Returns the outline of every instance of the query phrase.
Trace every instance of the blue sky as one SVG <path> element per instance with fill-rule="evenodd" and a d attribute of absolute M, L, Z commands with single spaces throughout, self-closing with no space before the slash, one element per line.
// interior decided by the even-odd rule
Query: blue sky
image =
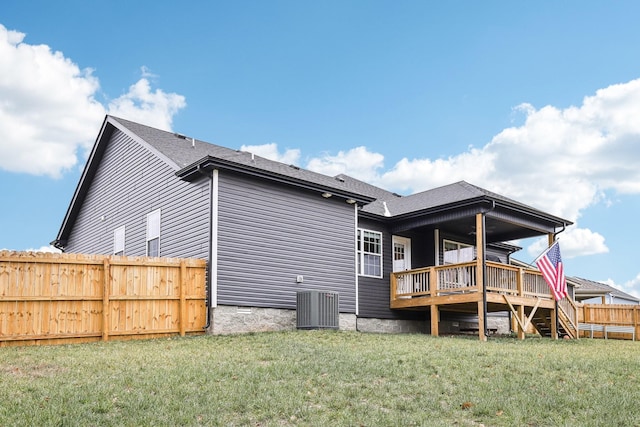
<path fill-rule="evenodd" d="M 105 114 L 112 114 L 233 148 L 239 148 L 328 174 L 346 173 L 405 195 L 463 179 L 577 223 L 559 236 L 567 274 L 609 283 L 640 296 L 640 266 L 634 240 L 639 237 L 640 187 L 640 41 L 640 3 L 633 1 L 446 2 L 406 1 L 247 1 L 227 2 L 111 1 L 105 2 L 4 0 L 0 6 L 0 188 L 2 195 L 0 247 L 15 250 L 42 249 L 55 238 L 86 159 Z M 525 241 L 516 257 L 530 263 L 543 248 L 544 241 Z"/>

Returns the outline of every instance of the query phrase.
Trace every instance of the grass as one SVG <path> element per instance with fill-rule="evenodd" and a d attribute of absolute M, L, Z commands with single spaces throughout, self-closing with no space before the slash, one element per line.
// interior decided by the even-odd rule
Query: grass
<path fill-rule="evenodd" d="M 325 426 L 407 426 L 414 425 L 445 426 L 457 425 L 516 426 L 640 426 L 640 344 L 629 341 L 528 339 L 492 338 L 487 342 L 461 337 L 433 337 L 425 335 L 390 335 L 327 331 L 295 331 L 234 336 L 212 336 L 60 346 L 0 348 L 0 425 L 51 426 L 74 425 L 100 425 Z"/>

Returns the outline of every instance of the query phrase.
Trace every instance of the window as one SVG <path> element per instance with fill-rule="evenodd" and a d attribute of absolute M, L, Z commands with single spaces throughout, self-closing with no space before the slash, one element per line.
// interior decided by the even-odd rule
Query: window
<path fill-rule="evenodd" d="M 452 264 L 468 262 L 472 261 L 474 258 L 474 247 L 470 245 L 460 243 L 446 240 L 443 240 L 443 247 L 444 251 L 443 258 L 444 264 Z"/>
<path fill-rule="evenodd" d="M 161 213 L 159 209 L 148 214 L 147 215 L 146 247 L 147 251 L 147 256 L 156 257 L 160 256 L 160 225 Z"/>
<path fill-rule="evenodd" d="M 368 230 L 358 229 L 357 247 L 358 261 L 358 274 L 366 276 L 378 277 L 382 277 L 382 233 Z"/>
<path fill-rule="evenodd" d="M 125 226 L 122 226 L 114 230 L 114 244 L 113 251 L 114 255 L 125 255 Z"/>

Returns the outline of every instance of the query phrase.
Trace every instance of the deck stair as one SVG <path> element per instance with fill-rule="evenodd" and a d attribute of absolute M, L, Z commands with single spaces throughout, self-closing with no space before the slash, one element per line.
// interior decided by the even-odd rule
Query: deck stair
<path fill-rule="evenodd" d="M 551 333 L 552 329 L 551 324 L 551 310 L 538 310 L 532 319 L 532 323 L 540 335 L 544 337 L 551 337 Z M 559 315 L 558 329 L 558 333 L 559 337 L 569 336 L 571 338 L 575 338 L 575 334 L 572 332 L 572 328 L 568 326 L 566 321 Z"/>

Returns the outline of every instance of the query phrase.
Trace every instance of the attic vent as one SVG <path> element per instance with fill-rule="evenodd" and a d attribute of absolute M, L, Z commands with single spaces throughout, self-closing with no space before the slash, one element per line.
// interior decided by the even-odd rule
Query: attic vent
<path fill-rule="evenodd" d="M 182 139 L 187 139 L 187 136 L 179 133 L 174 133 L 175 136 Z"/>
<path fill-rule="evenodd" d="M 291 164 L 288 166 L 296 170 L 300 170 L 300 167 L 299 167 L 295 165 Z"/>
<path fill-rule="evenodd" d="M 340 182 L 345 182 L 345 179 L 341 176 L 339 175 L 335 177 L 336 180 Z"/>

